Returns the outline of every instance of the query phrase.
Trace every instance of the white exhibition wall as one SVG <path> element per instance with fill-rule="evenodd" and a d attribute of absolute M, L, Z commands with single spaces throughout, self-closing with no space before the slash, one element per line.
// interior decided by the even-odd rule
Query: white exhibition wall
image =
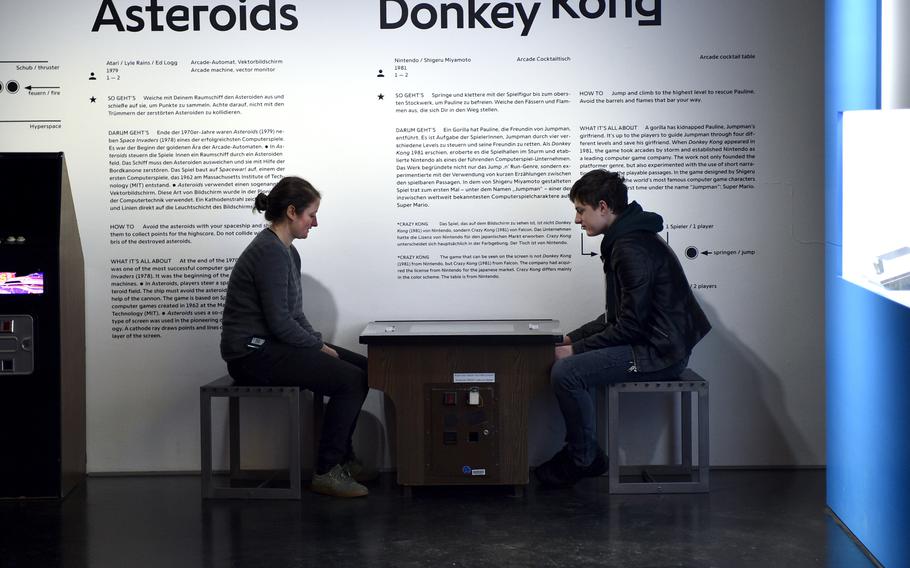
<path fill-rule="evenodd" d="M 634 199 L 665 217 L 665 236 L 680 258 L 715 330 L 696 349 L 690 365 L 710 380 L 713 465 L 815 465 L 824 463 L 822 52 L 823 2 L 692 0 L 467 2 L 223 0 L 223 4 L 151 0 L 133 5 L 123 0 L 36 0 L 3 6 L 0 72 L 0 151 L 65 151 L 87 263 L 89 471 L 178 471 L 199 469 L 198 386 L 225 372 L 217 350 L 220 303 L 231 262 L 263 222 L 250 211 L 254 195 L 287 173 L 306 177 L 323 192 L 318 228 L 296 245 L 303 258 L 305 310 L 333 342 L 360 350 L 357 335 L 370 319 L 556 317 L 567 330 L 602 313 L 603 279 L 595 240 L 581 236 L 566 194 L 571 182 L 594 166 L 625 171 Z M 384 400 L 374 391 L 365 406 L 357 441 L 360 453 L 389 466 Z M 531 461 L 537 464 L 559 446 L 563 432 L 553 399 L 532 404 Z M 281 455 L 280 414 L 261 408 L 246 436 L 250 461 Z M 653 457 L 666 450 L 672 431 L 650 425 L 653 419 L 628 416 L 640 426 L 626 451 Z"/>

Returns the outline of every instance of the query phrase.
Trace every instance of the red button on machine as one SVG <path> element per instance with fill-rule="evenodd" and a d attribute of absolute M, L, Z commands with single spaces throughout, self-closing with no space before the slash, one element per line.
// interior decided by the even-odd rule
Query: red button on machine
<path fill-rule="evenodd" d="M 455 392 L 445 392 L 444 395 L 444 401 L 443 401 L 445 405 L 454 406 L 457 404 L 457 397 Z"/>

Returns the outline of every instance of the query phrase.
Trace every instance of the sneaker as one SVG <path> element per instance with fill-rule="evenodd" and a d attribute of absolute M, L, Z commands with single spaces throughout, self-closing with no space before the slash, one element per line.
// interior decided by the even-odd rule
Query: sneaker
<path fill-rule="evenodd" d="M 547 462 L 552 462 L 567 463 L 572 461 L 571 453 L 567 444 L 566 444 Z"/>
<path fill-rule="evenodd" d="M 557 487 L 573 485 L 580 479 L 578 472 L 578 468 L 573 461 L 567 444 L 563 448 L 547 461 L 540 465 L 535 470 L 535 475 L 542 484 L 549 486 Z"/>
<path fill-rule="evenodd" d="M 565 487 L 572 486 L 584 477 L 595 477 L 603 475 L 607 470 L 607 460 L 603 451 L 599 449 L 594 461 L 589 466 L 579 466 L 572 460 L 567 448 L 565 447 L 548 461 L 538 467 L 535 471 L 535 475 L 542 484 L 554 487 Z"/>
<path fill-rule="evenodd" d="M 352 454 L 345 461 L 342 466 L 355 481 L 362 483 L 373 481 L 378 478 L 379 474 L 377 469 L 367 467 L 359 458 Z"/>
<path fill-rule="evenodd" d="M 581 475 L 584 477 L 595 477 L 602 476 L 608 470 L 608 459 L 603 451 L 598 448 L 597 455 L 594 460 L 590 465 L 581 468 Z"/>
<path fill-rule="evenodd" d="M 368 495 L 368 489 L 353 479 L 346 469 L 340 464 L 336 464 L 332 469 L 323 474 L 314 474 L 311 484 L 311 489 L 313 492 L 336 497 L 343 497 L 347 498 L 356 497 L 360 497 Z"/>

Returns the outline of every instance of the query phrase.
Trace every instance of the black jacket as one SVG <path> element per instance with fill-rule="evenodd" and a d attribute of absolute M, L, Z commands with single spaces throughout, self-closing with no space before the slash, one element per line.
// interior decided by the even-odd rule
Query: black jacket
<path fill-rule="evenodd" d="M 605 234 L 601 244 L 606 284 L 606 312 L 598 318 L 569 333 L 575 353 L 619 345 L 632 345 L 635 369 L 640 372 L 651 372 L 666 368 L 688 357 L 693 347 L 712 328 L 695 298 L 677 257 L 658 233 L 663 230 L 663 219 L 657 214 L 643 211 L 636 202 L 631 202 Z"/>

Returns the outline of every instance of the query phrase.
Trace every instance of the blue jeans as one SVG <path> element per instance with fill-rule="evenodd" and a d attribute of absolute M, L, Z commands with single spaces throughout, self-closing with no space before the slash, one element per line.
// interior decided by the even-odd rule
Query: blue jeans
<path fill-rule="evenodd" d="M 599 447 L 596 437 L 596 412 L 593 391 L 596 387 L 623 381 L 666 380 L 678 377 L 687 366 L 688 357 L 669 367 L 655 372 L 633 372 L 633 354 L 630 346 L 623 345 L 584 352 L 556 361 L 551 370 L 551 382 L 566 424 L 566 440 L 569 451 L 578 466 L 589 466 L 596 457 Z"/>

